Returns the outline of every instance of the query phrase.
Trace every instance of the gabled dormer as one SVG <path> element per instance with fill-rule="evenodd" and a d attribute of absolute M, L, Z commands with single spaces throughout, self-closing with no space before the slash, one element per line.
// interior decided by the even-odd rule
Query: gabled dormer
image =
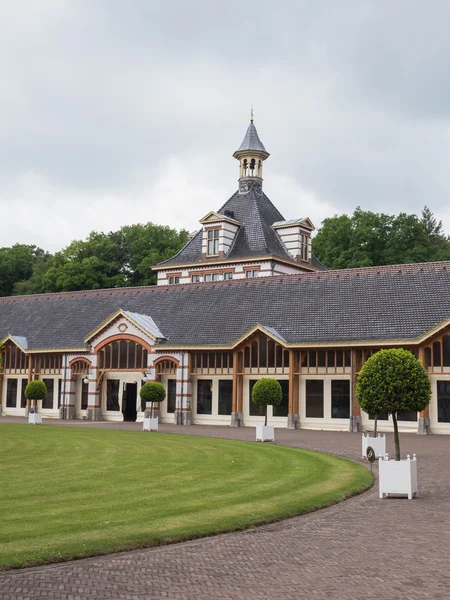
<path fill-rule="evenodd" d="M 202 227 L 202 259 L 207 259 L 222 258 L 226 256 L 234 241 L 240 224 L 234 217 L 234 211 L 228 210 L 222 215 L 212 210 L 200 220 Z"/>
<path fill-rule="evenodd" d="M 311 259 L 311 233 L 315 230 L 315 226 L 308 217 L 303 219 L 294 219 L 286 221 L 280 221 L 273 223 L 272 227 L 278 234 L 291 257 L 299 261 L 309 262 Z"/>

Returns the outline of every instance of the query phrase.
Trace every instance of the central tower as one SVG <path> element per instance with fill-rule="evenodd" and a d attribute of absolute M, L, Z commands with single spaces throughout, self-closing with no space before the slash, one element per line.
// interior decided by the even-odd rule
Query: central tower
<path fill-rule="evenodd" d="M 253 113 L 252 113 L 249 126 L 240 147 L 234 152 L 233 157 L 240 161 L 239 190 L 240 193 L 246 193 L 249 189 L 249 185 L 253 182 L 258 182 L 262 184 L 263 161 L 269 157 L 269 154 L 260 140 L 255 126 L 253 122 Z"/>
<path fill-rule="evenodd" d="M 262 190 L 263 163 L 269 156 L 257 133 L 251 113 L 251 119 L 242 143 L 232 156 L 239 161 L 239 189 L 217 210 L 210 210 L 200 221 L 201 228 L 192 235 L 188 243 L 174 256 L 153 267 L 158 273 L 158 285 L 172 285 L 184 283 L 203 283 L 246 278 L 263 277 L 322 270 L 326 268 L 311 254 L 311 233 L 314 229 L 312 222 L 307 218 L 285 220 Z"/>

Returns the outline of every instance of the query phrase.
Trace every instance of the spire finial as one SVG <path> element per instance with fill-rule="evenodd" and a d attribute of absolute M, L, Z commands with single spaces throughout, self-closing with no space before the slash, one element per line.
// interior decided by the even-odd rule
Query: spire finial
<path fill-rule="evenodd" d="M 254 119 L 253 110 L 253 105 L 252 103 L 251 108 L 250 120 L 252 123 Z"/>

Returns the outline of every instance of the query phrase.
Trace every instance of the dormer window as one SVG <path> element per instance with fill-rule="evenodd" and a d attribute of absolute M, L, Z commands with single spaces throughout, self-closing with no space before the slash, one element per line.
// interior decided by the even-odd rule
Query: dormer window
<path fill-rule="evenodd" d="M 169 285 L 173 285 L 181 283 L 180 282 L 180 277 L 178 276 L 169 276 Z"/>
<path fill-rule="evenodd" d="M 219 229 L 211 229 L 207 231 L 207 256 L 215 256 L 219 254 Z"/>
<path fill-rule="evenodd" d="M 308 259 L 308 236 L 307 236 L 303 234 L 301 236 L 301 260 L 307 261 Z"/>

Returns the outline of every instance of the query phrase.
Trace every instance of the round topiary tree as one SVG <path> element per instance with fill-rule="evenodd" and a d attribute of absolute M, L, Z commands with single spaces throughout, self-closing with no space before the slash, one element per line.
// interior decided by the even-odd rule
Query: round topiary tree
<path fill-rule="evenodd" d="M 356 398 L 361 408 L 365 411 L 372 414 L 388 413 L 392 415 L 394 429 L 395 451 L 395 460 L 400 461 L 400 449 L 397 418 L 397 412 L 414 412 L 423 410 L 429 405 L 431 394 L 431 387 L 428 374 L 418 359 L 409 351 L 402 349 L 390 349 L 377 352 L 365 362 L 359 374 L 356 391 Z"/>
<path fill-rule="evenodd" d="M 267 406 L 272 405 L 276 406 L 280 404 L 283 396 L 281 385 L 276 379 L 270 378 L 264 378 L 257 381 L 253 387 L 252 392 L 252 402 L 266 406 L 265 407 L 265 426 L 267 426 Z"/>
<path fill-rule="evenodd" d="M 164 400 L 166 396 L 166 392 L 164 386 L 159 382 L 155 381 L 151 381 L 144 384 L 141 388 L 140 392 L 140 396 L 142 404 L 142 408 L 144 411 L 146 402 L 151 402 L 151 415 L 153 419 L 153 403 L 158 403 L 158 404 Z"/>
<path fill-rule="evenodd" d="M 25 389 L 24 394 L 26 399 L 36 402 L 36 412 L 37 410 L 37 400 L 44 400 L 47 394 L 47 388 L 44 382 L 40 380 L 34 380 L 29 382 Z"/>

